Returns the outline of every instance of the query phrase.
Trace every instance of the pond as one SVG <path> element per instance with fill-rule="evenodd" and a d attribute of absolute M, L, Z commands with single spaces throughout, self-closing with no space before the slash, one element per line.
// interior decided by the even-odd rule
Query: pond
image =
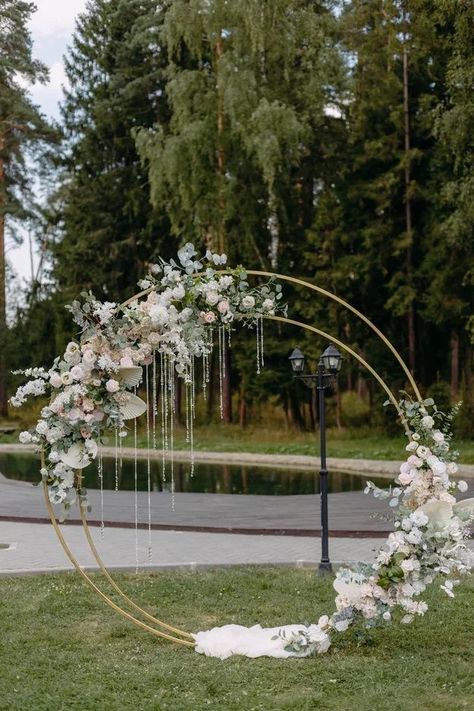
<path fill-rule="evenodd" d="M 194 476 L 190 476 L 190 463 L 175 462 L 174 472 L 175 490 L 181 492 L 272 495 L 319 494 L 319 473 L 312 470 L 291 469 L 276 467 L 249 465 L 205 463 L 195 464 Z M 0 453 L 0 473 L 8 478 L 36 483 L 39 479 L 39 463 L 37 457 L 27 454 Z M 390 480 L 376 478 L 362 472 L 359 474 L 336 472 L 329 474 L 329 493 L 356 491 L 364 490 L 366 480 L 370 479 L 380 487 L 388 487 Z M 134 461 L 129 459 L 124 459 L 119 470 L 119 489 L 124 490 L 134 490 Z M 151 461 L 152 488 L 156 491 L 169 490 L 169 470 L 167 474 L 167 481 L 163 482 L 161 462 Z M 115 489 L 115 460 L 104 458 L 104 489 Z M 97 469 L 91 466 L 84 470 L 86 487 L 91 489 L 99 488 Z M 138 489 L 144 491 L 147 487 L 147 464 L 145 460 L 138 460 Z"/>

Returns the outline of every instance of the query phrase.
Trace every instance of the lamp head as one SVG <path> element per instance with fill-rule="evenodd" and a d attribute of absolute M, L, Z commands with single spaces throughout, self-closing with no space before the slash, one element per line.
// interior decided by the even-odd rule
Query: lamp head
<path fill-rule="evenodd" d="M 305 366 L 305 358 L 303 352 L 299 348 L 295 348 L 289 358 L 294 375 L 295 374 L 299 374 L 303 373 Z"/>
<path fill-rule="evenodd" d="M 324 366 L 326 371 L 330 373 L 335 375 L 340 371 L 342 364 L 343 357 L 342 356 L 333 344 L 330 344 L 321 355 L 321 360 Z"/>

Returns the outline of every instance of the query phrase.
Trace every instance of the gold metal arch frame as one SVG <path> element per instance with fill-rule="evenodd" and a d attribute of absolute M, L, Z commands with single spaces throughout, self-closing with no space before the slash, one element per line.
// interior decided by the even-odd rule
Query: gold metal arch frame
<path fill-rule="evenodd" d="M 194 637 L 190 633 L 166 623 L 147 612 L 128 597 L 112 577 L 105 566 L 93 540 L 88 524 L 84 507 L 80 505 L 80 515 L 83 528 L 90 550 L 101 572 L 109 584 L 127 606 L 148 621 L 144 622 L 133 614 L 124 609 L 108 596 L 81 566 L 67 544 L 56 518 L 53 507 L 49 499 L 46 486 L 43 486 L 46 505 L 53 527 L 67 557 L 84 580 L 99 597 L 117 613 L 140 628 L 160 638 L 189 647 L 195 647 Z M 421 401 L 421 395 L 413 377 L 398 351 L 380 330 L 362 313 L 350 304 L 334 294 L 318 286 L 297 278 L 271 272 L 247 270 L 247 274 L 254 276 L 261 276 L 293 283 L 316 292 L 338 303 L 353 313 L 367 325 L 382 341 L 395 357 L 405 374 L 417 399 Z M 294 325 L 328 339 L 336 344 L 354 358 L 371 373 L 384 390 L 400 417 L 405 430 L 408 431 L 408 426 L 404 420 L 395 395 L 380 375 L 361 356 L 339 339 L 309 324 L 285 317 L 275 316 L 265 316 L 269 320 Z M 122 306 L 126 306 L 153 291 L 153 287 L 140 292 L 123 303 Z M 79 470 L 76 475 L 76 484 L 79 489 L 83 478 Z M 44 466 L 44 457 L 42 453 L 42 466 Z"/>

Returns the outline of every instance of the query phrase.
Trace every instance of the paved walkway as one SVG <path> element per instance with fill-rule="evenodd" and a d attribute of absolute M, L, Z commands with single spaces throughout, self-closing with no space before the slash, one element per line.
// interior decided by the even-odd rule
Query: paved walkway
<path fill-rule="evenodd" d="M 152 531 L 152 556 L 148 558 L 148 531 L 138 531 L 138 557 L 136 558 L 135 531 L 128 529 L 105 529 L 103 539 L 99 528 L 92 529 L 92 536 L 105 563 L 111 569 L 135 569 L 138 560 L 138 569 L 214 567 L 241 564 L 263 564 L 316 565 L 320 558 L 320 540 L 315 538 L 279 536 L 234 535 L 172 531 Z M 51 526 L 10 522 L 0 522 L 0 575 L 7 575 L 68 570 L 72 568 Z M 374 550 L 380 546 L 380 539 L 356 539 L 347 538 L 331 540 L 330 555 L 334 563 L 365 560 L 370 561 L 374 556 Z M 97 567 L 88 547 L 82 527 L 67 525 L 62 529 L 71 549 L 81 565 L 90 570 Z"/>

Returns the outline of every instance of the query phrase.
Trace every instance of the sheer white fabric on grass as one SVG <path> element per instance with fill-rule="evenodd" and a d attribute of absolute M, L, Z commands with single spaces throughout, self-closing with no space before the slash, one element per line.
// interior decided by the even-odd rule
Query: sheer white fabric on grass
<path fill-rule="evenodd" d="M 280 658 L 295 657 L 306 657 L 313 653 L 323 653 L 329 648 L 330 644 L 329 636 L 317 625 L 308 626 L 295 624 L 271 628 L 263 628 L 259 625 L 247 627 L 231 624 L 195 633 L 196 651 L 207 656 L 225 659 L 234 655 L 240 655 L 252 658 L 263 656 Z M 290 642 L 299 644 L 299 651 L 286 649 Z"/>

